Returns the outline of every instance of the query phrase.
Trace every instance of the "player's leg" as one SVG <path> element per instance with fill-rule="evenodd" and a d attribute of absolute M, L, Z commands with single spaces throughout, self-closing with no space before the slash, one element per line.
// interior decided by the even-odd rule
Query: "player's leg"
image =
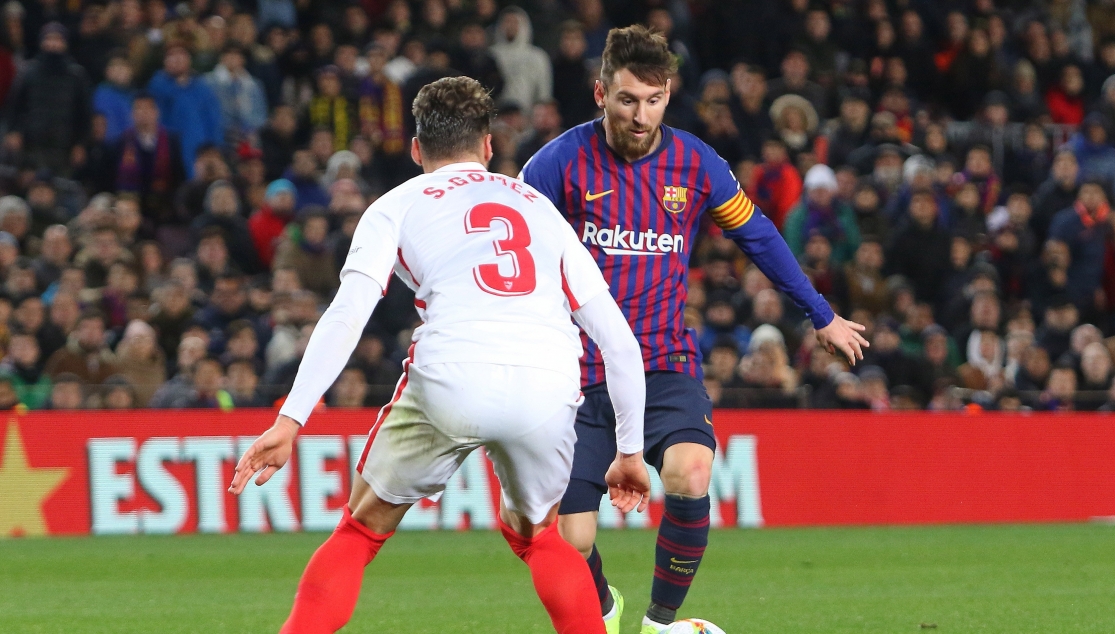
<path fill-rule="evenodd" d="M 437 383 L 441 378 L 424 368 L 408 367 L 396 391 L 396 399 L 381 411 L 358 465 L 349 504 L 337 529 L 314 555 L 302 578 L 291 615 L 282 632 L 291 634 L 334 632 L 348 621 L 356 605 L 365 568 L 390 536 L 409 507 L 423 498 L 438 495 L 463 460 L 476 445 L 464 445 L 447 436 L 430 422 L 425 402 L 430 383 Z"/>
<path fill-rule="evenodd" d="M 647 440 L 649 462 L 658 468 L 665 491 L 664 512 L 660 523 L 655 551 L 655 566 L 650 603 L 643 623 L 650 626 L 643 631 L 653 632 L 674 621 L 696 574 L 708 543 L 710 502 L 708 492 L 715 445 L 711 421 L 711 404 L 702 384 L 691 377 L 677 373 L 663 372 L 648 375 Z"/>
<path fill-rule="evenodd" d="M 573 425 L 578 399 L 578 389 L 574 381 L 555 372 L 530 368 L 512 368 L 507 384 L 516 386 L 521 399 L 511 399 L 504 415 L 485 428 L 485 445 L 501 483 L 500 528 L 511 549 L 529 566 L 536 591 L 559 634 L 606 634 L 588 565 L 579 552 L 559 534 L 556 522 L 559 502 L 565 492 L 573 459 L 575 436 Z"/>
<path fill-rule="evenodd" d="M 606 634 L 605 626 L 597 607 L 598 601 L 594 591 L 590 572 L 584 559 L 557 531 L 556 519 L 558 508 L 556 504 L 542 521 L 535 523 L 525 516 L 511 512 L 501 502 L 500 525 L 502 533 L 516 555 L 528 565 L 536 592 L 551 618 L 555 630 L 560 634 Z"/>
<path fill-rule="evenodd" d="M 355 478 L 349 504 L 345 506 L 343 517 L 334 532 L 318 549 L 311 558 L 300 580 L 291 614 L 281 630 L 283 634 L 333 633 L 345 625 L 351 617 L 358 599 L 365 568 L 392 534 L 411 504 L 396 504 L 380 499 L 363 478 Z"/>
<path fill-rule="evenodd" d="M 571 476 L 560 506 L 558 522 L 561 535 L 575 547 L 585 558 L 593 575 L 594 584 L 603 614 L 614 619 L 618 628 L 618 611 L 615 598 L 604 575 L 602 559 L 595 545 L 598 513 L 602 497 L 608 490 L 603 478 L 615 455 L 614 414 L 604 384 L 584 389 L 584 401 L 578 409 L 575 428 L 577 437 Z"/>

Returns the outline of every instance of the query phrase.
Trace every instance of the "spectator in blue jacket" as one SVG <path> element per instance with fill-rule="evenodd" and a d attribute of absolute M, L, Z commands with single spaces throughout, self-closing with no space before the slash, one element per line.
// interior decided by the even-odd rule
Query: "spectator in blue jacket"
<path fill-rule="evenodd" d="M 163 70 L 156 73 L 149 83 L 147 90 L 155 98 L 161 112 L 163 124 L 180 138 L 182 159 L 187 171 L 187 176 L 192 178 L 194 159 L 197 148 L 205 144 L 223 145 L 224 133 L 220 104 L 212 90 L 203 80 L 193 75 L 191 68 L 191 54 L 183 44 L 171 43 L 166 48 Z"/>
<path fill-rule="evenodd" d="M 253 137 L 267 121 L 267 101 L 262 83 L 246 70 L 247 55 L 245 50 L 237 44 L 230 44 L 222 51 L 219 64 L 205 76 L 205 81 L 215 94 L 219 100 L 227 145 L 231 147 L 242 140 Z"/>
<path fill-rule="evenodd" d="M 117 143 L 124 131 L 132 126 L 132 103 L 137 92 L 132 84 L 134 74 L 131 62 L 125 52 L 117 52 L 110 57 L 106 70 L 106 80 L 99 84 L 93 95 L 93 108 L 95 113 L 104 115 L 106 122 L 105 142 L 110 145 Z"/>
<path fill-rule="evenodd" d="M 1115 148 L 1110 143 L 1106 118 L 1100 112 L 1094 112 L 1085 118 L 1079 131 L 1074 134 L 1066 144 L 1078 160 L 1081 179 L 1100 179 L 1106 188 L 1115 183 Z"/>
<path fill-rule="evenodd" d="M 1096 293 L 1102 286 L 1106 235 L 1110 232 L 1111 215 L 1106 188 L 1102 182 L 1090 179 L 1081 185 L 1076 202 L 1071 206 L 1055 215 L 1050 226 L 1049 237 L 1067 243 L 1071 253 L 1071 261 L 1067 274 L 1066 290 L 1073 302 L 1086 314 L 1096 307 Z"/>

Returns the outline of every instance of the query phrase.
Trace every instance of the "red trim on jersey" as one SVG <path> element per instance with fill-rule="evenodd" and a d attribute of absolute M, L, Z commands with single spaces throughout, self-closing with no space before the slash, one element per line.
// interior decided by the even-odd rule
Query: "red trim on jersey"
<path fill-rule="evenodd" d="M 379 430 L 382 423 L 390 413 L 394 405 L 401 397 L 401 395 L 408 383 L 408 377 L 409 367 L 413 360 L 416 343 L 412 343 L 408 351 L 408 356 L 403 363 L 403 373 L 398 382 L 391 401 L 381 409 L 374 424 L 369 433 L 369 437 L 356 468 L 356 473 L 362 473 L 363 468 L 373 442 Z"/>
<path fill-rule="evenodd" d="M 418 308 L 425 310 L 427 307 L 427 303 L 423 300 L 417 299 L 417 297 L 414 301 L 415 306 Z"/>
<path fill-rule="evenodd" d="M 397 252 L 398 259 L 400 263 L 404 269 L 409 274 L 416 285 L 421 286 L 420 282 L 417 279 L 405 261 L 402 251 L 400 246 Z"/>
<path fill-rule="evenodd" d="M 560 269 L 562 285 L 562 288 L 569 303 L 571 311 L 574 312 L 578 310 L 581 306 L 572 293 L 567 280 L 564 268 L 564 262 L 563 258 L 560 262 Z"/>

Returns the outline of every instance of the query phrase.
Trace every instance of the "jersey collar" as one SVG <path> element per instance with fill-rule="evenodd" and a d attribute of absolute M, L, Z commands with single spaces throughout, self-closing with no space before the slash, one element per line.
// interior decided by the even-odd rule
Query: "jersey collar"
<path fill-rule="evenodd" d="M 487 171 L 483 165 L 477 162 L 463 162 L 459 163 L 449 164 L 437 169 L 433 173 L 460 171 Z"/>
<path fill-rule="evenodd" d="M 637 165 L 646 161 L 653 159 L 666 150 L 673 140 L 673 130 L 665 124 L 661 124 L 662 138 L 657 148 L 649 154 L 635 161 L 629 163 L 607 144 L 606 135 L 603 124 L 603 117 L 593 120 L 593 130 L 603 145 L 619 162 L 631 165 Z"/>

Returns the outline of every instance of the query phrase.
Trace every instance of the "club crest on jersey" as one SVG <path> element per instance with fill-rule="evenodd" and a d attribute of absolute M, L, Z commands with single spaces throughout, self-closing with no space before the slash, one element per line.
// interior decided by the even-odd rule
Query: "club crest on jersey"
<path fill-rule="evenodd" d="M 667 211 L 675 214 L 684 211 L 687 204 L 687 198 L 688 188 L 677 186 L 663 186 L 662 204 Z"/>

